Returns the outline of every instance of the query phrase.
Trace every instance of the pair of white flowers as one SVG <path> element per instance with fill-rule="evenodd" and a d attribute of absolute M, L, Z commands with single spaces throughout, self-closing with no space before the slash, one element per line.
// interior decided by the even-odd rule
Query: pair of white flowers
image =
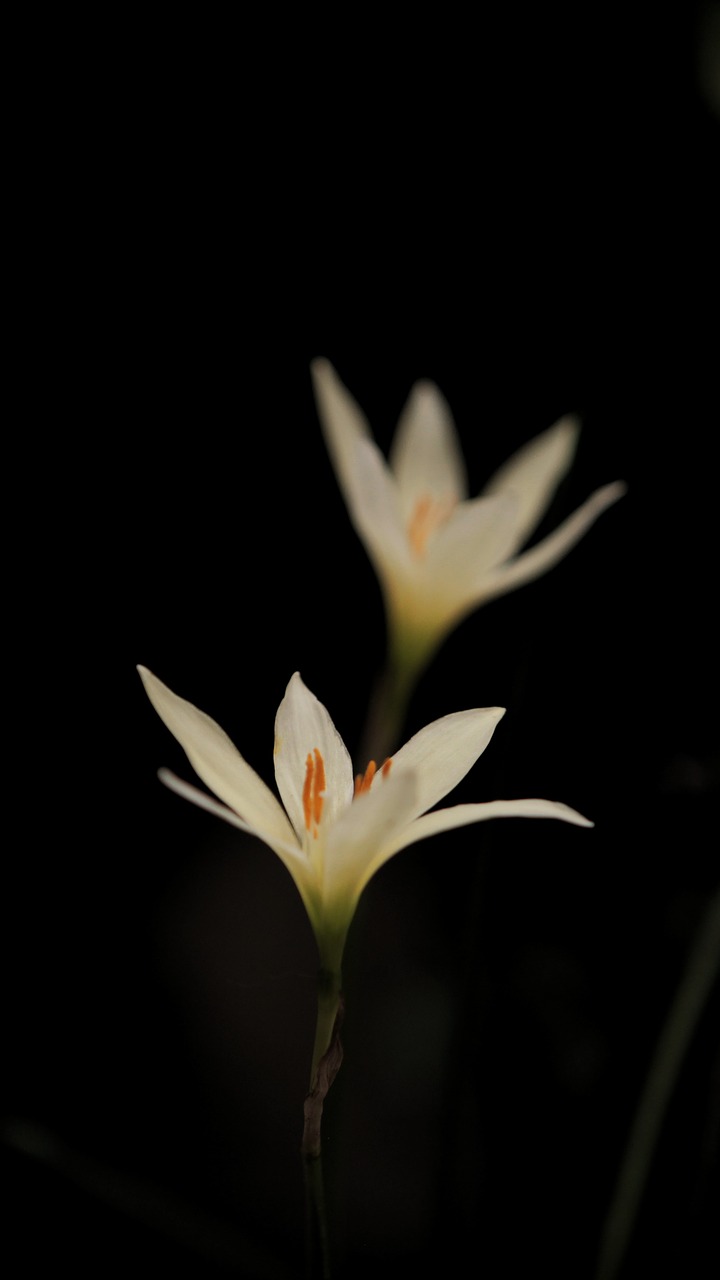
<path fill-rule="evenodd" d="M 339 975 L 347 933 L 360 896 L 369 880 L 387 860 L 409 845 L 437 833 L 496 817 L 549 817 L 586 827 L 594 824 L 565 804 L 541 799 L 507 800 L 433 808 L 463 779 L 487 746 L 505 709 L 481 708 L 452 713 L 427 726 L 385 761 L 370 762 L 364 775 L 354 778 L 350 755 L 328 712 L 295 672 L 276 715 L 274 757 L 279 801 L 212 718 L 176 694 L 145 668 L 138 668 L 153 706 L 184 750 L 196 774 L 217 799 L 164 770 L 161 779 L 182 796 L 268 844 L 287 867 L 302 898 L 317 940 L 322 970 Z M 528 551 L 517 554 L 541 518 L 573 457 L 579 424 L 567 417 L 522 449 L 499 471 L 479 498 L 468 500 L 463 460 L 449 408 L 434 384 L 417 384 L 399 421 L 389 467 L 372 439 L 367 421 L 327 361 L 319 360 L 312 369 L 321 423 L 350 515 L 376 567 L 384 592 L 391 643 L 416 672 L 424 665 L 449 630 L 472 608 L 541 574 L 563 556 L 604 509 L 625 491 L 620 483 L 599 490 L 557 530 Z"/>

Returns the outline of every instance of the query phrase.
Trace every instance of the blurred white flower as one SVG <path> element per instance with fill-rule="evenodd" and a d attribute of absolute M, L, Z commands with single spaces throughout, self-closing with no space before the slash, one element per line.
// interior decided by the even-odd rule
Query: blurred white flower
<path fill-rule="evenodd" d="M 516 452 L 491 479 L 479 496 L 469 500 L 466 471 L 456 429 L 448 404 L 435 384 L 425 381 L 414 385 L 397 426 L 388 462 L 379 450 L 363 413 L 327 359 L 315 359 L 311 368 L 318 412 L 329 453 L 352 520 L 377 571 L 386 606 L 391 653 L 397 665 L 418 673 L 450 630 L 471 610 L 540 576 L 565 556 L 603 511 L 623 495 L 627 487 L 619 481 L 600 488 L 558 528 L 526 551 L 521 550 L 540 522 L 573 459 L 579 431 L 579 420 L 568 415 Z"/>
<path fill-rule="evenodd" d="M 294 673 L 276 715 L 274 756 L 276 782 L 282 805 L 213 719 L 174 693 L 143 666 L 138 668 L 147 693 L 159 716 L 183 748 L 195 772 L 220 801 L 162 769 L 160 779 L 180 795 L 269 845 L 290 872 L 304 903 L 317 940 L 323 971 L 339 974 L 346 936 L 362 891 L 381 865 L 405 847 L 434 834 L 499 816 L 553 818 L 589 828 L 594 824 L 563 803 L 539 799 L 499 800 L 428 811 L 460 782 L 487 746 L 504 708 L 474 709 L 448 715 L 423 728 L 378 769 L 372 761 L 363 775 L 354 778 L 350 756 L 326 709 Z"/>

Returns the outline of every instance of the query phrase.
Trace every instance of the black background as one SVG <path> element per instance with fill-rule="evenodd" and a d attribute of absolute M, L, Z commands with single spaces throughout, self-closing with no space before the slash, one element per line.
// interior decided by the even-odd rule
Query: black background
<path fill-rule="evenodd" d="M 434 378 L 454 409 L 474 493 L 515 448 L 571 410 L 584 419 L 577 459 L 539 533 L 549 530 L 603 483 L 623 478 L 629 491 L 549 575 L 475 613 L 449 638 L 419 687 L 405 731 L 464 706 L 505 705 L 508 715 L 452 802 L 537 795 L 566 801 L 596 821 L 592 833 L 554 823 L 498 822 L 441 837 L 402 853 L 369 886 L 349 938 L 344 1065 L 326 1106 L 325 1145 L 331 1230 L 337 1277 L 408 1275 L 427 1266 L 509 1278 L 547 1266 L 557 1280 L 592 1279 L 603 1221 L 653 1048 L 717 883 L 716 481 L 718 113 L 707 70 L 717 5 L 594 12 L 573 21 L 558 10 L 411 22 L 403 31 L 357 10 L 337 25 L 309 14 L 244 27 L 33 31 L 20 40 L 11 266 L 18 288 L 9 353 L 12 395 L 6 483 L 9 719 L 5 900 L 4 1205 L 13 1276 L 68 1263 L 76 1275 L 125 1275 L 135 1264 L 186 1276 L 296 1277 L 303 1269 L 302 1108 L 314 1032 L 314 940 L 292 882 L 273 854 L 164 791 L 155 775 L 161 764 L 191 774 L 143 693 L 134 665 L 140 661 L 222 723 L 251 764 L 271 782 L 273 717 L 292 671 L 299 670 L 354 750 L 385 640 L 375 575 L 349 522 L 321 439 L 308 372 L 313 356 L 327 356 L 363 407 L 384 450 L 413 381 Z M 717 992 L 698 1023 L 666 1119 L 622 1276 L 712 1273 L 711 1163 L 717 1158 Z"/>

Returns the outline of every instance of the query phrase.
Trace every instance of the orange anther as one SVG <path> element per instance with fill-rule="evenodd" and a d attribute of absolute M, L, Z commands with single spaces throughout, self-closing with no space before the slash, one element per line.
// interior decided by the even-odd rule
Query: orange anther
<path fill-rule="evenodd" d="M 412 549 L 418 557 L 423 555 L 428 537 L 431 530 L 430 520 L 433 504 L 432 498 L 428 494 L 424 494 L 417 500 L 408 525 L 408 533 Z"/>
<path fill-rule="evenodd" d="M 408 535 L 412 550 L 417 557 L 422 557 L 425 552 L 428 539 L 434 531 L 447 521 L 456 503 L 456 499 L 452 497 L 437 499 L 426 493 L 421 495 L 416 502 L 408 524 Z"/>
<path fill-rule="evenodd" d="M 314 748 L 315 764 L 314 794 L 313 815 L 315 823 L 319 824 L 321 819 L 324 795 L 326 785 L 326 781 L 323 758 L 318 748 Z"/>
<path fill-rule="evenodd" d="M 371 760 L 368 765 L 364 774 L 359 774 L 355 776 L 354 793 L 356 796 L 369 791 L 377 771 L 377 767 L 375 761 Z M 380 771 L 383 778 L 387 777 L 391 767 L 392 762 L 392 758 L 389 757 L 385 759 Z"/>
<path fill-rule="evenodd" d="M 358 795 L 369 791 L 376 771 L 376 763 L 372 759 L 368 764 L 364 775 L 358 774 L 355 779 L 354 795 Z"/>
<path fill-rule="evenodd" d="M 306 758 L 306 771 L 303 789 L 303 808 L 306 829 L 316 837 L 318 833 L 318 827 L 321 819 L 326 781 L 323 758 L 317 746 L 313 752 L 309 752 Z"/>

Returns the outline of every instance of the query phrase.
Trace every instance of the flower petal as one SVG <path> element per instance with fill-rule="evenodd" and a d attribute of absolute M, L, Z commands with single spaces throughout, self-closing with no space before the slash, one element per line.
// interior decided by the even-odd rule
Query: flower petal
<path fill-rule="evenodd" d="M 430 836 L 477 822 L 503 817 L 550 818 L 589 828 L 595 824 L 570 807 L 562 803 L 541 799 L 520 799 L 516 800 L 499 800 L 483 803 L 463 804 L 426 813 L 385 844 L 382 850 L 382 863 L 404 848 Z"/>
<path fill-rule="evenodd" d="M 217 800 L 212 796 L 180 778 L 171 771 L 164 768 L 158 771 L 158 777 L 168 789 L 206 811 L 242 831 L 268 843 L 267 834 L 245 820 L 234 811 Z M 309 869 L 309 864 L 292 831 L 290 842 L 278 841 L 269 846 L 292 871 L 293 877 L 297 869 Z"/>
<path fill-rule="evenodd" d="M 413 387 L 398 422 L 389 457 L 390 467 L 397 480 L 401 498 L 403 518 L 407 522 L 412 515 L 418 499 L 428 496 L 437 500 L 460 501 L 466 498 L 468 490 L 465 464 L 456 427 L 448 404 L 437 386 L 433 382 L 421 381 Z"/>
<path fill-rule="evenodd" d="M 269 840 L 266 832 L 258 829 L 209 795 L 181 779 L 167 769 L 161 769 L 158 774 L 159 778 L 170 790 L 204 810 L 252 836 L 259 838 L 270 847 L 283 863 L 291 875 L 302 898 L 314 927 L 321 921 L 322 915 L 319 905 L 318 883 L 311 865 L 291 831 L 291 843 L 280 840 Z"/>
<path fill-rule="evenodd" d="M 269 843 L 278 842 L 291 844 L 295 841 L 292 828 L 278 800 L 254 770 L 248 765 L 225 732 L 206 714 L 174 693 L 146 668 L 139 666 L 138 670 L 147 693 L 155 709 L 167 727 L 183 748 L 193 769 L 207 786 Z"/>
<path fill-rule="evenodd" d="M 340 813 L 350 805 L 354 789 L 352 764 L 349 753 L 326 708 L 309 690 L 297 672 L 291 677 L 276 716 L 274 750 L 276 782 L 290 819 L 300 840 L 304 839 L 306 832 L 303 794 L 306 776 L 308 755 L 318 749 L 323 759 L 325 777 L 323 823 L 334 823 Z"/>
<path fill-rule="evenodd" d="M 397 841 L 401 843 L 408 824 L 408 815 L 417 810 L 417 776 L 411 772 L 399 772 L 393 769 L 386 779 L 377 775 L 369 792 L 358 795 L 328 835 L 325 853 L 324 896 L 327 903 L 332 903 L 332 911 L 351 916 L 363 889 L 372 875 L 385 847 Z"/>
<path fill-rule="evenodd" d="M 369 441 L 356 441 L 353 452 L 353 489 L 348 498 L 348 510 L 354 525 L 366 548 L 378 573 L 386 582 L 391 581 L 399 574 L 405 578 L 417 574 L 418 566 L 413 560 L 407 529 L 402 513 L 398 486 L 381 452 L 375 444 Z"/>
<path fill-rule="evenodd" d="M 483 490 L 483 497 L 510 490 L 518 496 L 519 504 L 515 521 L 515 541 L 506 554 L 514 554 L 527 540 L 540 521 L 551 501 L 558 486 L 570 467 L 576 450 L 580 427 L 579 419 L 572 415 L 567 415 L 550 428 L 530 441 L 516 452 L 493 476 Z"/>
<path fill-rule="evenodd" d="M 501 492 L 490 497 L 482 496 L 466 502 L 457 507 L 429 541 L 426 559 L 427 574 L 437 585 L 438 594 L 452 595 L 454 601 L 465 599 L 471 586 L 480 576 L 508 558 L 516 543 L 516 526 L 519 501 L 513 492 Z"/>
<path fill-rule="evenodd" d="M 354 452 L 357 441 L 361 439 L 372 439 L 371 429 L 364 414 L 338 376 L 331 363 L 325 357 L 313 360 L 310 367 L 319 419 L 330 457 L 340 486 L 349 506 L 354 489 Z"/>
<path fill-rule="evenodd" d="M 551 534 L 513 560 L 504 565 L 500 565 L 489 573 L 478 579 L 474 603 L 481 604 L 535 579 L 552 567 L 566 555 L 605 510 L 621 498 L 627 491 L 627 487 L 621 480 L 605 486 L 598 490 Z"/>
<path fill-rule="evenodd" d="M 411 821 L 434 805 L 459 783 L 486 748 L 498 723 L 505 713 L 505 708 L 481 708 L 447 715 L 426 726 L 413 736 L 393 757 L 390 773 L 412 771 L 416 776 L 415 807 L 405 815 L 405 821 Z"/>

